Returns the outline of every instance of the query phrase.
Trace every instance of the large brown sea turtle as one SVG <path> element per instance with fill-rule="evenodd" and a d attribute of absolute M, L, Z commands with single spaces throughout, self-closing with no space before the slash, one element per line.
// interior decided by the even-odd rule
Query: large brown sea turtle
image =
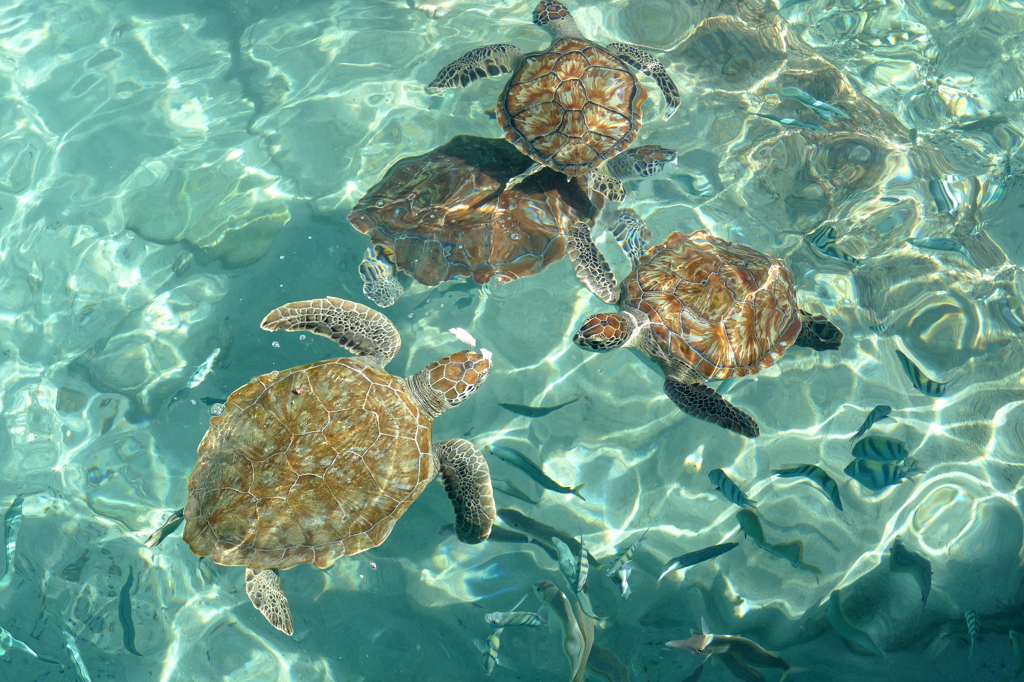
<path fill-rule="evenodd" d="M 488 538 L 495 512 L 488 466 L 483 456 L 471 442 L 459 438 L 432 444 L 432 419 L 468 398 L 484 382 L 491 368 L 490 354 L 464 351 L 442 358 L 409 378 L 399 378 L 384 370 L 400 348 L 401 340 L 393 324 L 383 314 L 359 304 L 332 297 L 288 304 L 269 313 L 260 325 L 267 330 L 309 331 L 330 338 L 357 357 L 330 359 L 260 376 L 231 394 L 199 446 L 198 459 L 189 479 L 187 504 L 146 542 L 154 547 L 183 520 L 187 521 L 183 537 L 194 553 L 223 565 L 246 567 L 246 591 L 254 606 L 279 630 L 292 635 L 292 617 L 277 571 L 308 562 L 325 569 L 340 557 L 355 554 L 382 544 L 401 515 L 438 474 L 455 509 L 457 536 L 466 543 L 478 543 Z"/>
<path fill-rule="evenodd" d="M 405 291 L 396 274 L 401 271 L 429 287 L 459 277 L 470 277 L 481 285 L 495 279 L 503 283 L 534 274 L 565 255 L 565 234 L 578 221 L 593 223 L 605 201 L 599 194 L 590 198 L 581 180 L 546 169 L 505 190 L 506 181 L 530 166 L 530 161 L 505 140 L 456 135 L 450 142 L 426 154 L 406 158 L 396 162 L 356 205 L 347 218 L 356 229 L 371 236 L 371 245 L 360 267 L 364 294 L 381 308 L 390 306 Z M 676 157 L 674 151 L 655 146 L 633 147 L 610 162 L 611 172 L 619 179 L 651 176 Z"/>
<path fill-rule="evenodd" d="M 497 116 L 507 140 L 537 163 L 509 182 L 510 186 L 544 166 L 573 177 L 587 176 L 591 189 L 619 202 L 625 195 L 621 184 L 604 163 L 627 149 L 635 140 L 642 124 L 641 106 L 648 94 L 629 66 L 655 78 L 667 103 L 666 119 L 680 106 L 678 90 L 661 63 L 650 54 L 631 45 L 616 42 L 603 48 L 583 36 L 566 6 L 556 0 L 542 0 L 534 10 L 533 22 L 550 30 L 555 38 L 546 50 L 525 54 L 509 43 L 477 47 L 443 68 L 427 88 L 440 89 L 465 86 L 478 79 L 513 73 L 498 101 Z"/>
<path fill-rule="evenodd" d="M 664 390 L 670 399 L 684 412 L 749 437 L 759 436 L 759 426 L 752 417 L 731 404 L 704 381 L 752 375 L 773 365 L 793 343 L 822 351 L 839 348 L 844 334 L 822 315 L 812 315 L 799 308 L 792 274 L 783 261 L 745 246 L 730 243 L 701 230 L 688 235 L 674 231 L 663 243 L 648 250 L 643 235 L 650 234 L 640 217 L 628 209 L 621 214 L 614 233 L 634 267 L 620 287 L 601 252 L 595 247 L 588 224 L 578 222 L 569 235 L 568 251 L 580 281 L 605 302 L 619 304 L 619 313 L 599 313 L 588 318 L 574 335 L 574 342 L 591 351 L 606 351 L 626 345 L 647 355 L 665 374 Z"/>

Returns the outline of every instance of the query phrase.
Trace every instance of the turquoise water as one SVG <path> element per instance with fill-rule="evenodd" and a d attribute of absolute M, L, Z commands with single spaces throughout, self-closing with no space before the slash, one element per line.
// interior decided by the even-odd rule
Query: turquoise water
<path fill-rule="evenodd" d="M 517 448 L 565 485 L 584 483 L 585 499 L 544 491 L 506 462 L 490 457 L 491 473 L 541 500 L 535 506 L 497 492 L 497 502 L 585 541 L 595 557 L 608 558 L 650 529 L 634 560 L 628 601 L 601 569 L 590 575 L 598 644 L 617 658 L 633 680 L 682 680 L 702 659 L 663 643 L 688 638 L 704 617 L 714 632 L 748 637 L 807 671 L 792 679 L 1003 680 L 1019 665 L 1007 633 L 1022 630 L 1024 291 L 1024 100 L 1010 96 L 1024 84 L 1024 6 L 1014 1 L 803 2 L 777 12 L 753 2 L 693 3 L 635 0 L 570 5 L 585 34 L 599 43 L 633 42 L 659 56 L 679 85 L 683 106 L 668 122 L 652 80 L 640 141 L 678 150 L 678 161 L 653 178 L 628 183 L 628 203 L 645 218 L 656 240 L 701 228 L 787 260 L 804 307 L 828 315 L 847 335 L 838 352 L 792 348 L 775 367 L 733 385 L 728 399 L 757 417 L 762 436 L 748 440 L 682 414 L 661 391 L 661 374 L 628 351 L 590 355 L 569 340 L 586 315 L 611 309 L 579 285 L 567 260 L 500 287 L 454 282 L 431 288 L 405 280 L 407 292 L 387 312 L 405 342 L 388 370 L 403 377 L 464 346 L 447 329 L 462 326 L 494 354 L 494 370 L 476 396 L 435 423 L 435 440 L 458 437 Z M 322 570 L 306 565 L 281 573 L 296 624 L 293 638 L 274 630 L 246 599 L 243 570 L 198 560 L 176 534 L 152 550 L 142 544 L 172 510 L 182 507 L 211 406 L 254 376 L 336 355 L 325 338 L 260 331 L 263 315 L 288 302 L 330 295 L 366 303 L 357 269 L 370 240 L 350 227 L 347 213 L 396 161 L 431 151 L 460 133 L 498 138 L 501 128 L 488 114 L 502 88 L 497 78 L 436 98 L 423 90 L 440 68 L 473 46 L 503 42 L 538 51 L 550 42 L 526 2 L 218 2 L 27 2 L 0 7 L 0 510 L 25 497 L 13 562 L 0 585 L 0 625 L 42 658 L 13 647 L 0 662 L 3 680 L 482 680 L 487 611 L 540 610 L 532 585 L 547 578 L 566 589 L 554 560 L 535 544 L 464 544 L 437 529 L 453 520 L 442 486 L 429 485 L 382 546 Z M 904 441 L 922 470 L 911 479 L 874 493 L 846 476 L 852 436 L 874 405 L 890 405 L 894 416 L 871 430 Z M 505 629 L 494 679 L 571 680 L 560 629 Z M 821 571 L 799 570 L 743 537 L 734 506 L 713 489 L 706 473 L 721 467 L 754 499 L 768 542 L 803 542 L 803 560 Z M 925 606 L 912 575 L 889 571 L 889 549 L 897 536 L 931 563 L 932 589 Z M 803 463 L 820 465 L 840 485 L 842 512 L 804 480 L 773 477 L 770 471 Z M 670 558 L 731 540 L 740 546 L 713 560 L 656 580 Z M 886 652 L 892 664 L 839 634 L 826 609 L 836 589 L 849 624 Z M 898 348 L 949 389 L 936 399 L 914 388 L 895 355 Z M 779 93 L 792 84 L 813 92 L 849 115 L 829 121 Z M 118 604 L 130 569 L 136 657 L 125 649 Z M 498 402 L 550 405 L 581 399 L 545 417 L 515 416 Z M 600 220 L 596 240 L 621 278 L 629 267 Z M 956 239 L 964 252 L 919 248 L 907 239 Z M 753 112 L 818 123 L 821 133 L 750 116 Z M 703 680 L 735 679 L 717 655 L 706 663 Z M 964 612 L 976 612 L 981 632 L 972 649 Z M 189 380 L 210 357 L 210 372 L 192 389 Z"/>

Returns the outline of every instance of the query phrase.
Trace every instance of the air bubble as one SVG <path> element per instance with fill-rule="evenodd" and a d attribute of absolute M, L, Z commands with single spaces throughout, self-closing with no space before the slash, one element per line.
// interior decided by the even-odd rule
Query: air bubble
<path fill-rule="evenodd" d="M 276 341 L 274 341 L 273 343 L 272 341 L 272 346 L 276 348 L 280 348 L 280 343 Z"/>
<path fill-rule="evenodd" d="M 379 208 L 381 208 L 385 206 L 385 201 L 383 200 L 378 200 L 375 205 Z"/>
<path fill-rule="evenodd" d="M 300 340 L 304 340 L 306 339 L 306 335 L 305 334 L 301 334 L 299 338 Z"/>
<path fill-rule="evenodd" d="M 495 289 L 496 289 L 500 288 L 501 284 L 501 281 L 499 280 L 495 280 L 493 287 Z"/>
<path fill-rule="evenodd" d="M 518 240 L 520 237 L 521 236 L 517 233 L 514 233 L 510 234 L 510 239 L 514 240 Z"/>
<path fill-rule="evenodd" d="M 211 413 L 216 416 L 223 414 L 225 407 L 223 404 L 216 404 L 211 407 Z"/>
<path fill-rule="evenodd" d="M 598 374 L 602 374 L 604 373 L 604 369 L 598 369 Z"/>
<path fill-rule="evenodd" d="M 277 371 L 272 371 L 270 375 L 272 377 L 270 378 L 275 378 L 278 376 L 279 372 Z"/>
<path fill-rule="evenodd" d="M 413 319 L 414 316 L 413 313 L 410 313 L 408 316 L 409 319 Z"/>

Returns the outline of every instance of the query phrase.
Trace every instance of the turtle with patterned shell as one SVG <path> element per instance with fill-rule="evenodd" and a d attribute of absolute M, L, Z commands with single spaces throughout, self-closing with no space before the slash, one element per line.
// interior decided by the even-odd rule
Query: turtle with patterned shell
<path fill-rule="evenodd" d="M 612 233 L 634 267 L 620 287 L 606 260 L 593 241 L 590 225 L 580 222 L 573 227 L 568 238 L 569 255 L 581 282 L 603 301 L 619 305 L 619 313 L 600 313 L 589 317 L 574 335 L 574 342 L 585 349 L 599 352 L 629 346 L 648 356 L 665 373 L 664 393 L 684 412 L 748 437 L 759 436 L 759 426 L 752 416 L 734 406 L 704 382 L 753 375 L 771 366 L 794 344 L 820 351 L 839 349 L 844 334 L 824 316 L 811 314 L 799 308 L 792 274 L 782 260 L 724 240 L 701 229 L 688 235 L 674 231 L 662 244 L 647 249 L 651 231 L 635 212 L 628 209 L 620 211 Z"/>
<path fill-rule="evenodd" d="M 370 236 L 371 244 L 359 268 L 364 294 L 379 307 L 390 307 L 405 290 L 398 276 L 401 272 L 428 286 L 465 276 L 484 286 L 493 278 L 503 283 L 535 274 L 565 256 L 565 235 L 577 221 L 594 222 L 605 202 L 601 195 L 590 195 L 579 177 L 566 182 L 566 177 L 547 168 L 507 190 L 503 189 L 509 179 L 526 168 L 531 162 L 505 140 L 459 135 L 431 152 L 397 161 L 354 207 L 347 217 L 356 229 Z M 614 176 L 621 179 L 648 177 L 676 158 L 675 151 L 647 144 L 631 148 L 608 163 Z"/>
<path fill-rule="evenodd" d="M 585 38 L 566 6 L 556 0 L 542 0 L 534 10 L 533 21 L 554 33 L 554 40 L 546 50 L 526 54 L 511 44 L 495 44 L 475 48 L 442 69 L 427 88 L 440 89 L 466 86 L 479 79 L 513 73 L 500 96 L 496 113 L 508 141 L 536 162 L 520 175 L 507 181 L 509 187 L 545 166 L 571 177 L 586 176 L 591 189 L 614 201 L 622 201 L 626 192 L 605 163 L 627 149 L 636 139 L 642 123 L 641 107 L 648 94 L 630 67 L 655 78 L 667 103 L 666 120 L 680 105 L 679 91 L 661 63 L 649 53 L 627 44 L 615 43 L 603 47 Z"/>
<path fill-rule="evenodd" d="M 492 365 L 489 352 L 460 351 L 434 362 L 407 379 L 394 376 L 384 369 L 400 349 L 401 340 L 393 324 L 382 314 L 360 304 L 335 298 L 290 303 L 269 313 L 260 325 L 266 330 L 308 331 L 331 339 L 356 356 L 330 359 L 260 376 L 231 394 L 199 446 L 198 459 L 189 479 L 187 506 L 173 514 L 146 544 L 154 547 L 185 519 L 184 539 L 195 554 L 227 566 L 246 566 L 246 592 L 252 602 L 274 627 L 291 636 L 292 618 L 278 572 L 306 562 L 325 569 L 342 556 L 353 555 L 384 543 L 395 523 L 438 474 L 455 511 L 457 538 L 472 545 L 487 539 L 496 513 L 488 466 L 481 452 L 467 440 L 455 439 L 432 443 L 432 420 L 472 395 L 487 377 Z"/>

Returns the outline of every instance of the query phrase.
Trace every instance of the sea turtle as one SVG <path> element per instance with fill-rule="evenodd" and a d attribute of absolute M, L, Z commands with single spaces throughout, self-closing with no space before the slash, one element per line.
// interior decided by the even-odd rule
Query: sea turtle
<path fill-rule="evenodd" d="M 641 106 L 648 94 L 629 66 L 653 77 L 661 89 L 667 104 L 666 119 L 680 106 L 678 90 L 661 63 L 649 53 L 627 44 L 615 43 L 602 47 L 584 37 L 566 6 L 556 0 L 542 0 L 534 10 L 533 22 L 553 32 L 554 40 L 546 50 L 525 54 L 509 43 L 477 47 L 443 68 L 427 88 L 438 89 L 466 86 L 478 79 L 512 73 L 498 101 L 496 114 L 507 140 L 536 163 L 520 175 L 509 180 L 509 186 L 545 166 L 572 177 L 587 176 L 591 189 L 619 202 L 625 195 L 621 184 L 604 163 L 627 149 L 635 141 L 642 123 Z"/>
<path fill-rule="evenodd" d="M 308 562 L 327 569 L 338 557 L 355 554 L 382 544 L 401 515 L 439 473 L 455 511 L 457 537 L 466 543 L 479 543 L 488 538 L 495 512 L 488 465 L 477 447 L 461 438 L 431 444 L 432 419 L 468 398 L 485 380 L 491 368 L 490 352 L 461 351 L 436 361 L 409 378 L 399 378 L 384 370 L 400 348 L 401 340 L 394 326 L 383 314 L 360 304 L 332 297 L 288 304 L 269 313 L 260 324 L 264 330 L 308 331 L 331 339 L 356 356 L 330 359 L 260 376 L 232 393 L 199 445 L 197 462 L 189 478 L 187 502 L 146 543 L 154 547 L 185 518 L 184 539 L 195 554 L 222 565 L 246 567 L 246 591 L 254 606 L 279 630 L 292 635 L 292 619 L 277 571 Z"/>
<path fill-rule="evenodd" d="M 355 206 L 347 218 L 356 229 L 371 236 L 371 244 L 360 267 L 364 294 L 381 308 L 391 306 L 404 290 L 396 274 L 401 271 L 429 287 L 459 277 L 471 277 L 481 285 L 494 278 L 503 283 L 534 274 L 565 255 L 565 235 L 578 220 L 593 223 L 605 201 L 599 194 L 590 199 L 582 181 L 545 169 L 503 192 L 506 181 L 530 165 L 530 161 L 505 140 L 461 135 L 429 153 L 399 160 Z M 676 157 L 674 151 L 655 146 L 634 147 L 610 161 L 611 172 L 620 179 L 651 176 Z"/>
<path fill-rule="evenodd" d="M 823 315 L 813 315 L 799 308 L 792 274 L 782 260 L 724 240 L 700 229 L 689 235 L 674 231 L 662 244 L 646 249 L 650 233 L 640 217 L 628 209 L 620 212 L 613 233 L 634 267 L 621 287 L 592 238 L 590 226 L 580 221 L 571 229 L 567 248 L 580 281 L 605 302 L 619 304 L 619 313 L 599 313 L 588 318 L 574 335 L 574 342 L 585 349 L 601 352 L 627 345 L 647 355 L 665 374 L 664 392 L 682 411 L 751 438 L 759 435 L 759 426 L 751 416 L 737 408 L 704 382 L 754 374 L 773 365 L 793 343 L 820 351 L 839 348 L 844 334 Z"/>

